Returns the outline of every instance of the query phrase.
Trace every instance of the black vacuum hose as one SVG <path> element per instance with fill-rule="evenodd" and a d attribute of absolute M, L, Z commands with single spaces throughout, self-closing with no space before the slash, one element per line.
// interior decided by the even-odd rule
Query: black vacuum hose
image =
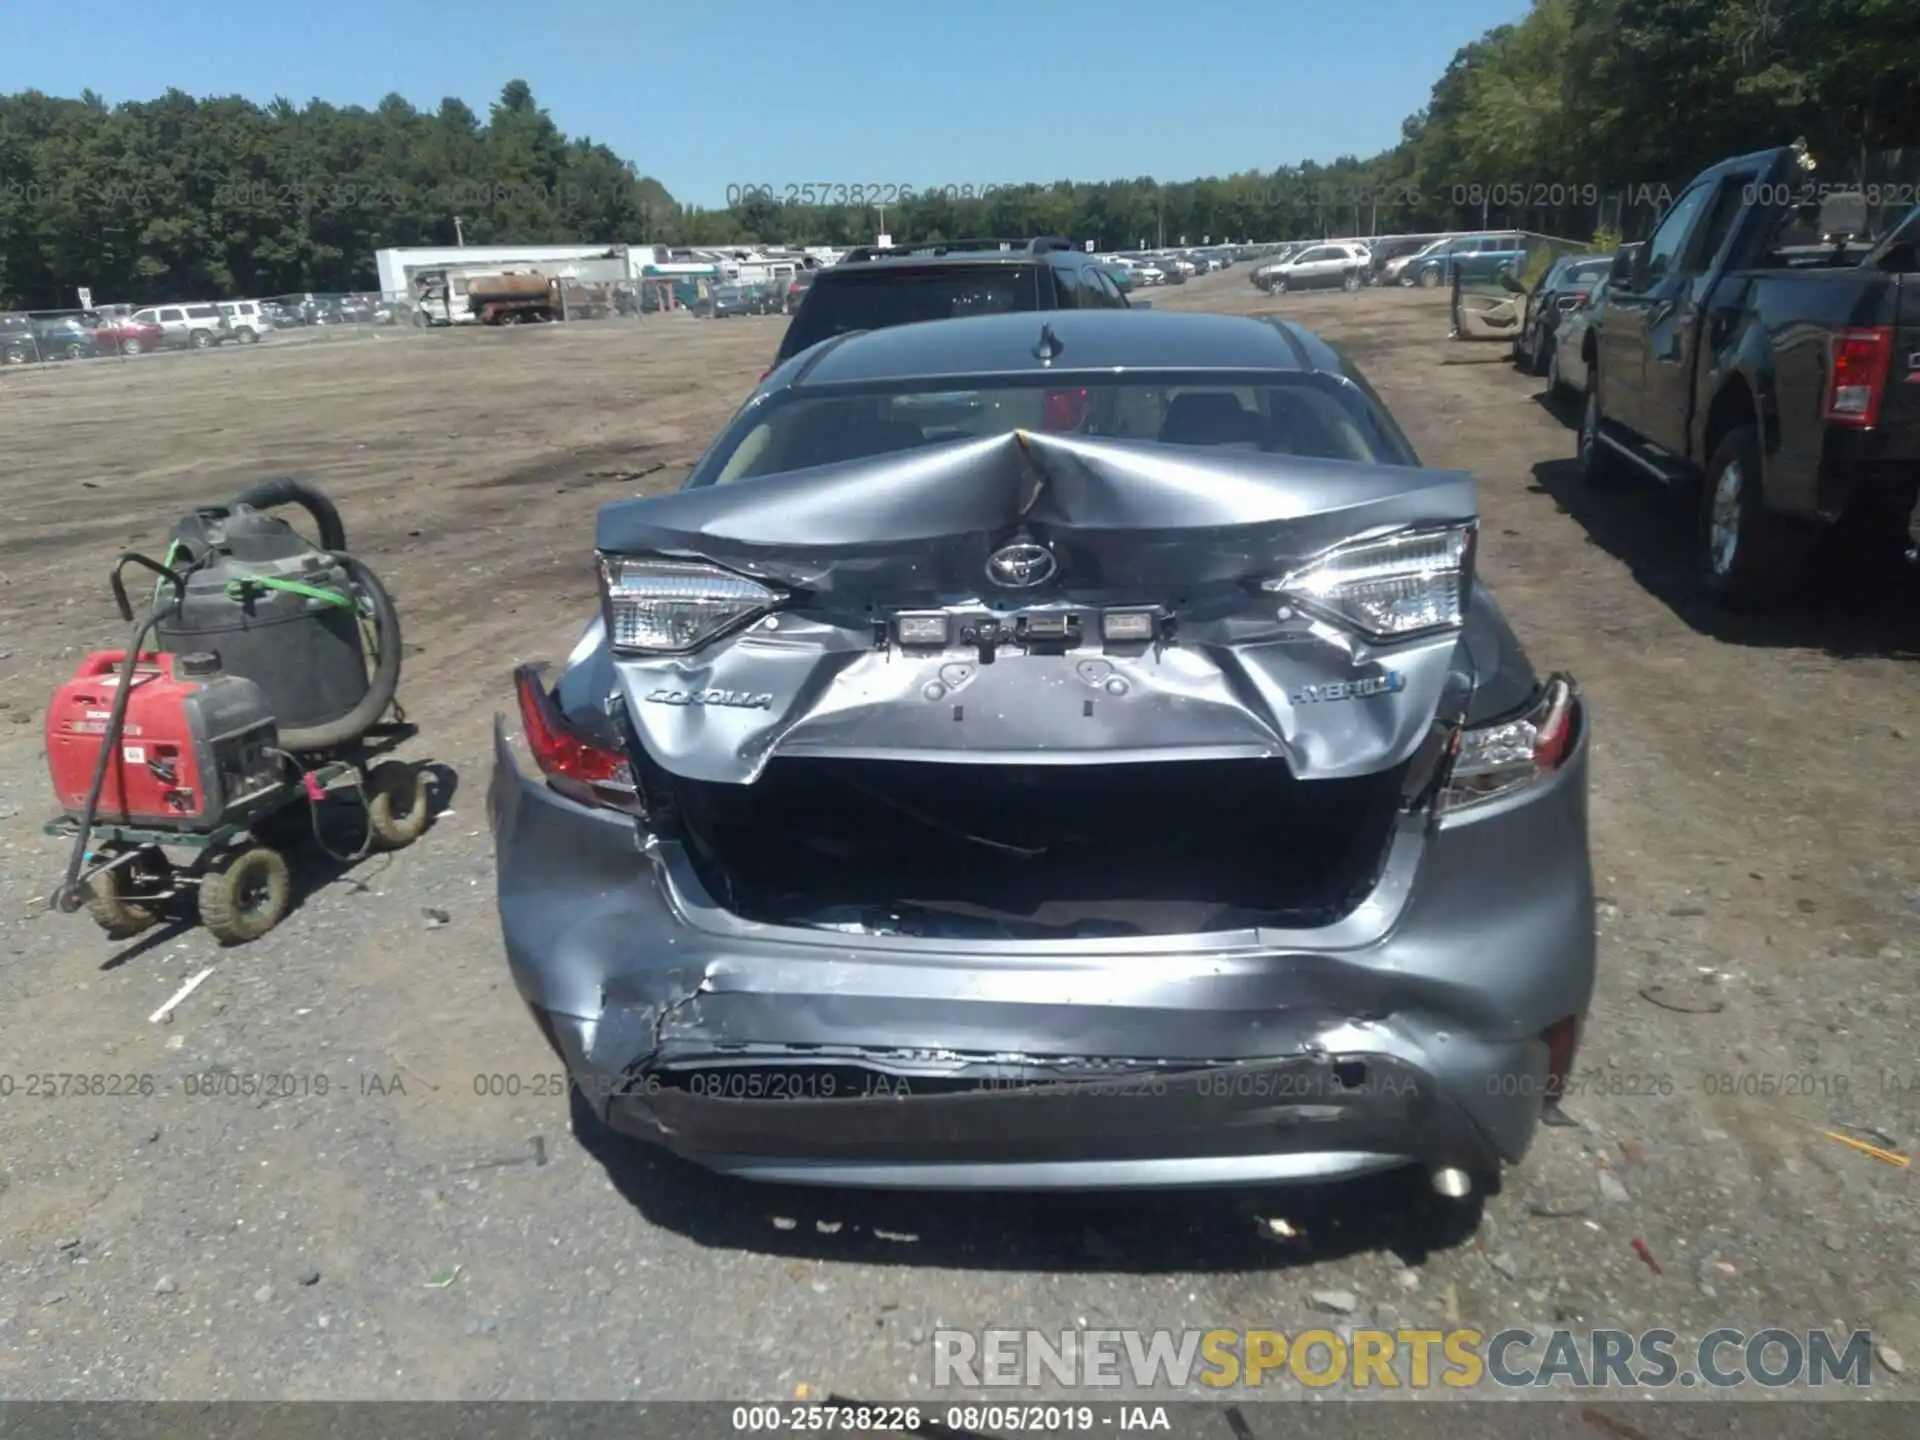
<path fill-rule="evenodd" d="M 365 695 L 349 713 L 330 723 L 306 728 L 280 730 L 279 745 L 291 752 L 327 751 L 358 739 L 378 723 L 397 693 L 402 659 L 402 637 L 397 609 L 375 573 L 365 563 L 346 553 L 335 553 L 332 558 L 347 571 L 358 589 L 372 605 L 378 657 Z"/>
<path fill-rule="evenodd" d="M 345 551 L 347 544 L 346 532 L 338 510 L 327 496 L 317 489 L 290 477 L 283 477 L 256 485 L 234 497 L 229 506 L 245 505 L 255 509 L 264 510 L 291 503 L 300 505 L 314 520 L 319 530 L 319 549 L 330 552 Z"/>

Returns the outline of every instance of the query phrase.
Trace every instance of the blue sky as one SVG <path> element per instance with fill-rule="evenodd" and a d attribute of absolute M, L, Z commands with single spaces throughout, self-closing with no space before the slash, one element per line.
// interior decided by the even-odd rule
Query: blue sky
<path fill-rule="evenodd" d="M 1166 181 L 1378 150 L 1391 144 L 1459 46 L 1527 11 L 1527 0 L 1280 0 L 1261 6 L 1202 0 L 1097 0 L 1081 6 L 1014 0 L 743 0 L 675 6 L 607 1 L 328 0 L 323 6 L 256 0 L 12 0 L 0 8 L 0 94 L 29 88 L 70 96 L 90 87 L 111 101 L 151 98 L 173 85 L 192 93 L 372 104 L 394 90 L 424 109 L 456 94 L 482 114 L 508 78 L 523 77 L 563 131 L 604 141 L 689 204 L 723 205 L 729 184 L 966 185 L 1150 175 Z"/>

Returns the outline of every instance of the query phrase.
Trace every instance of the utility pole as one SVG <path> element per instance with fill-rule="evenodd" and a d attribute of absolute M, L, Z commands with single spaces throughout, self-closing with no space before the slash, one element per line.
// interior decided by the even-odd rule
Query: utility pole
<path fill-rule="evenodd" d="M 464 248 L 464 241 L 463 222 L 462 217 L 456 216 L 453 217 L 456 228 L 456 240 L 458 248 Z"/>
<path fill-rule="evenodd" d="M 877 203 L 876 208 L 878 215 L 878 234 L 883 235 L 887 234 L 884 216 L 885 206 Z"/>

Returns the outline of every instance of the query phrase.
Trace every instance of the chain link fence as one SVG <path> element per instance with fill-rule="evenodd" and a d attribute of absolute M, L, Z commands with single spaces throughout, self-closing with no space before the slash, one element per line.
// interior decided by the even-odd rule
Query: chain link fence
<path fill-rule="evenodd" d="M 89 308 L 0 311 L 0 372 L 19 367 L 57 367 L 153 361 L 165 355 L 263 346 L 278 349 L 299 345 L 415 341 L 450 326 L 544 323 L 612 323 L 659 315 L 704 317 L 715 314 L 714 292 L 747 293 L 752 313 L 781 313 L 787 286 L 762 282 L 730 287 L 718 277 L 650 277 L 627 281 L 588 283 L 560 277 L 521 274 L 518 291 L 489 291 L 483 277 L 417 284 L 407 291 L 299 292 L 242 299 L 147 305 L 106 302 Z"/>

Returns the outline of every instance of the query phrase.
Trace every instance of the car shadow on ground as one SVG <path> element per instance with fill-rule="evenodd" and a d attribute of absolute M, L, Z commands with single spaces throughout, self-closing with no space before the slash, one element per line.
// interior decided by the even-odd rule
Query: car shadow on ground
<path fill-rule="evenodd" d="M 1836 657 L 1920 659 L 1920 567 L 1905 561 L 1897 540 L 1870 545 L 1835 529 L 1824 537 L 1802 591 L 1771 612 L 1742 613 L 1719 606 L 1699 592 L 1689 565 L 1689 542 L 1695 520 L 1696 495 L 1670 492 L 1654 481 L 1629 478 L 1616 487 L 1593 489 L 1583 483 L 1576 460 L 1541 461 L 1532 466 L 1534 492 L 1546 494 L 1602 548 L 1626 565 L 1638 583 L 1692 629 L 1720 642 L 1753 647 L 1818 649 Z M 1578 401 L 1550 398 L 1543 390 L 1533 400 L 1571 430 L 1578 427 Z"/>
<path fill-rule="evenodd" d="M 573 1133 L 643 1219 L 709 1248 L 739 1250 L 783 1258 L 864 1264 L 1004 1271 L 1166 1274 L 1282 1269 L 1373 1251 L 1389 1252 L 1409 1266 L 1469 1240 L 1479 1228 L 1485 1197 L 1450 1202 L 1434 1195 L 1422 1169 L 1412 1168 L 1330 1184 L 1221 1190 L 1045 1194 L 879 1191 L 753 1183 L 715 1174 L 657 1147 L 613 1132 L 591 1118 L 576 1093 Z"/>
<path fill-rule="evenodd" d="M 367 839 L 365 812 L 356 802 L 329 803 L 316 811 L 303 803 L 289 808 L 260 830 L 260 840 L 282 851 L 288 862 L 291 898 L 282 926 L 291 923 L 307 901 L 331 885 L 343 882 L 360 890 L 368 889 L 374 877 L 393 863 L 392 853 L 374 850 L 356 855 Z M 200 924 L 192 897 L 176 896 L 160 923 L 144 931 L 101 963 L 100 971 L 113 971 L 166 946 Z M 458 772 L 441 761 L 414 762 L 429 778 L 429 816 L 438 817 L 450 809 L 460 785 Z M 427 831 L 415 843 L 428 843 L 435 823 L 430 820 Z"/>

